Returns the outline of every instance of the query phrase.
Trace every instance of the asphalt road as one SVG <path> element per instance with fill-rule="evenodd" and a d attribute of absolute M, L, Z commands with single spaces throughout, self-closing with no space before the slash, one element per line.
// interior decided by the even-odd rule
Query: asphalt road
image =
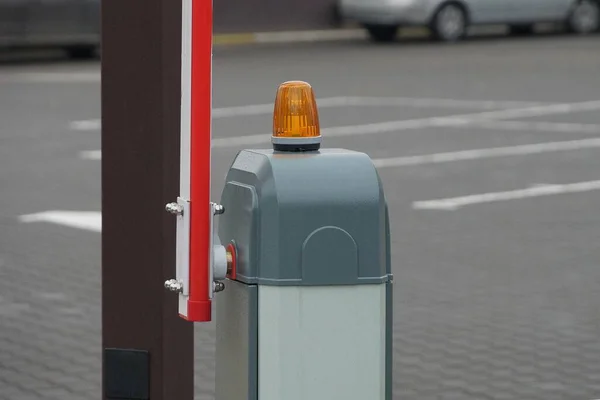
<path fill-rule="evenodd" d="M 394 319 L 394 398 L 407 400 L 428 399 L 592 400 L 600 397 L 600 254 L 597 247 L 600 236 L 600 50 L 600 37 L 579 38 L 548 36 L 525 39 L 493 38 L 477 39 L 451 46 L 416 41 L 380 46 L 359 42 L 262 46 L 245 48 L 219 48 L 215 50 L 214 197 L 218 199 L 224 175 L 238 148 L 267 146 L 271 119 L 270 109 L 278 83 L 288 80 L 307 80 L 314 86 L 319 100 L 325 146 L 366 151 L 378 164 L 391 212 L 395 286 Z M 94 214 L 84 229 L 50 221 L 48 211 L 100 212 L 100 129 L 99 65 L 95 64 L 58 62 L 4 63 L 0 68 L 0 400 L 98 399 L 100 387 L 100 234 L 94 230 Z M 212 399 L 214 372 L 214 325 L 196 326 L 196 398 Z M 265 143 L 258 143 L 253 135 L 265 134 Z M 267 103 L 256 111 L 244 106 Z"/>

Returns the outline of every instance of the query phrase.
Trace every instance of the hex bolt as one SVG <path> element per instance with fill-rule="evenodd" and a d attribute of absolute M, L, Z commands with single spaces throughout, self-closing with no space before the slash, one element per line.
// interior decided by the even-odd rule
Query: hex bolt
<path fill-rule="evenodd" d="M 182 293 L 183 291 L 183 284 L 175 279 L 170 279 L 172 280 L 167 280 L 164 285 L 167 290 L 178 293 Z"/>
<path fill-rule="evenodd" d="M 165 207 L 166 211 L 172 214 L 177 215 L 182 215 L 183 213 L 183 206 L 180 205 L 174 202 L 172 203 L 168 203 Z"/>
<path fill-rule="evenodd" d="M 214 215 L 220 215 L 224 213 L 225 211 L 224 206 L 219 204 L 214 204 L 213 207 L 214 211 Z"/>
<path fill-rule="evenodd" d="M 213 289 L 215 293 L 222 292 L 224 289 L 225 291 L 225 284 L 222 282 L 213 282 Z"/>

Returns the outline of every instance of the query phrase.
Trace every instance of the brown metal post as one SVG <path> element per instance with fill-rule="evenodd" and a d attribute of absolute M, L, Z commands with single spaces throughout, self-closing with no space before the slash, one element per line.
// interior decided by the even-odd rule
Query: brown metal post
<path fill-rule="evenodd" d="M 164 282 L 175 275 L 175 219 L 165 211 L 165 205 L 178 196 L 181 26 L 181 2 L 174 0 L 102 0 L 102 253 L 103 399 L 193 400 L 193 325 L 178 317 L 177 297 L 164 289 Z"/>

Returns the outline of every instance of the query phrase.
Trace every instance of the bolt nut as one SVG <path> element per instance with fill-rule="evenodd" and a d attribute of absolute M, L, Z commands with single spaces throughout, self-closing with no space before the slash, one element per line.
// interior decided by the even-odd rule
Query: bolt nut
<path fill-rule="evenodd" d="M 213 289 L 215 293 L 221 292 L 225 290 L 225 284 L 222 282 L 213 282 Z"/>
<path fill-rule="evenodd" d="M 174 203 L 168 203 L 165 207 L 166 211 L 172 214 L 177 215 L 182 215 L 184 210 L 183 206 L 173 202 Z"/>
<path fill-rule="evenodd" d="M 225 211 L 224 206 L 220 204 L 213 204 L 213 207 L 214 215 L 220 215 L 224 213 Z"/>
<path fill-rule="evenodd" d="M 183 292 L 183 284 L 175 279 L 170 279 L 172 280 L 167 280 L 164 284 L 165 288 L 172 292 L 181 293 Z"/>

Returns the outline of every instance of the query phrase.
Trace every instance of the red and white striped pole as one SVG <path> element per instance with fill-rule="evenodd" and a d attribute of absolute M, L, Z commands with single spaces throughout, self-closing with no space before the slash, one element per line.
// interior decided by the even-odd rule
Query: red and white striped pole
<path fill-rule="evenodd" d="M 180 195 L 177 202 L 167 205 L 167 210 L 178 215 L 177 232 L 177 278 L 164 283 L 167 288 L 179 293 L 179 313 L 182 318 L 195 322 L 211 321 L 212 298 L 217 286 L 215 279 L 224 279 L 227 267 L 225 249 L 215 243 L 215 236 L 213 232 L 213 215 L 222 212 L 222 208 L 210 202 L 211 181 L 212 97 L 212 63 L 213 9 L 212 0 L 182 0 L 181 107 L 180 184 Z"/>
<path fill-rule="evenodd" d="M 194 321 L 211 321 L 212 279 L 210 281 L 212 225 L 212 208 L 210 202 L 211 178 L 211 149 L 212 127 L 211 119 L 212 97 L 212 0 L 182 0 L 191 3 L 192 12 L 191 37 L 191 63 L 191 75 L 189 84 L 182 86 L 182 91 L 191 91 L 190 105 L 191 115 L 184 117 L 191 119 L 191 142 L 189 148 L 181 150 L 187 151 L 191 150 L 191 171 L 190 175 L 191 197 L 191 224 L 190 241 L 192 245 L 190 255 L 190 294 L 187 307 L 187 319 Z"/>

